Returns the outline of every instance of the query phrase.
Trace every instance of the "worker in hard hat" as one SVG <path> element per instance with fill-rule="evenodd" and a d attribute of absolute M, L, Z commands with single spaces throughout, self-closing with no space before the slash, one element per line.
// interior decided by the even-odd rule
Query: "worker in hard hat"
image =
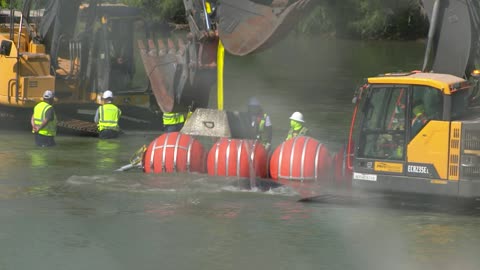
<path fill-rule="evenodd" d="M 427 123 L 428 119 L 426 114 L 425 113 L 425 108 L 423 102 L 424 101 L 418 100 L 420 101 L 415 101 L 414 104 L 412 112 L 413 112 L 413 117 L 411 125 L 412 138 L 418 133 L 423 126 Z"/>
<path fill-rule="evenodd" d="M 164 112 L 163 115 L 163 120 L 164 132 L 176 132 L 180 131 L 183 127 L 185 122 L 185 116 L 183 113 L 171 112 Z"/>
<path fill-rule="evenodd" d="M 264 112 L 260 102 L 259 102 L 257 98 L 253 97 L 249 99 L 248 106 L 248 113 L 250 117 L 251 126 L 255 135 L 257 140 L 261 142 L 267 151 L 270 149 L 272 137 L 272 124 L 269 115 Z"/>
<path fill-rule="evenodd" d="M 33 114 L 31 118 L 32 133 L 36 134 L 35 135 L 35 142 L 37 146 L 45 147 L 54 146 L 56 145 L 54 138 L 56 136 L 57 126 L 57 120 L 56 115 L 54 109 L 52 105 L 54 101 L 54 93 L 50 90 L 46 90 L 43 95 L 43 101 L 39 102 L 34 108 Z"/>
<path fill-rule="evenodd" d="M 94 120 L 97 125 L 99 133 L 99 138 L 104 139 L 109 139 L 118 137 L 120 133 L 119 120 L 121 116 L 121 110 L 117 106 L 113 104 L 113 94 L 111 90 L 107 90 L 102 94 L 103 105 L 100 105 L 96 112 Z"/>
<path fill-rule="evenodd" d="M 290 129 L 286 138 L 286 140 L 293 138 L 297 136 L 304 136 L 308 134 L 308 130 L 309 129 L 304 126 L 305 120 L 304 122 L 303 114 L 299 112 L 294 112 L 289 119 L 290 119 Z"/>

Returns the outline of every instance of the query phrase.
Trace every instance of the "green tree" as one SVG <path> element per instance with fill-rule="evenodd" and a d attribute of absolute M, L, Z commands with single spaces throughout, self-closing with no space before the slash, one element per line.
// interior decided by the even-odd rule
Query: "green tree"
<path fill-rule="evenodd" d="M 160 0 L 162 1 L 154 0 L 122 0 L 125 4 L 141 8 L 148 18 L 156 22 L 162 22 L 185 23 L 185 11 L 183 3 L 183 0 Z"/>
<path fill-rule="evenodd" d="M 324 34 L 347 38 L 366 39 L 414 39 L 425 36 L 428 30 L 428 22 L 421 10 L 420 0 L 313 0 L 316 4 L 297 24 L 297 32 L 308 34 Z M 185 23 L 185 13 L 183 0 L 120 0 L 124 3 L 142 9 L 146 18 L 155 23 Z M 272 0 L 264 0 L 267 5 Z"/>
<path fill-rule="evenodd" d="M 428 24 L 427 20 L 421 11 L 420 1 L 416 0 L 345 0 L 341 1 L 329 0 L 320 0 L 312 12 L 303 18 L 299 25 L 299 31 L 306 33 L 332 33 L 340 37 L 368 39 L 377 38 L 397 38 L 406 39 L 424 37 L 428 29 Z"/>
<path fill-rule="evenodd" d="M 10 3 L 12 3 L 14 8 L 19 9 L 21 9 L 23 2 L 22 0 L 0 0 L 0 7 L 3 8 L 10 8 Z"/>

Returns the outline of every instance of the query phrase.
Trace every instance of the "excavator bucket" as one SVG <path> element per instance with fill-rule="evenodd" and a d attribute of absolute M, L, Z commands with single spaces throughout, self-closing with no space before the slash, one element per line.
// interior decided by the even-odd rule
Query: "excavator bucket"
<path fill-rule="evenodd" d="M 218 32 L 226 50 L 230 53 L 235 55 L 242 56 L 260 50 L 265 49 L 274 44 L 288 33 L 296 23 L 299 17 L 305 12 L 310 3 L 315 1 L 307 0 L 223 0 L 219 3 L 217 12 L 218 22 Z"/>
<path fill-rule="evenodd" d="M 218 39 L 206 39 L 201 42 L 194 42 L 190 41 L 186 43 L 180 38 L 175 42 L 169 39 L 165 42 L 160 39 L 156 43 L 152 40 L 148 40 L 146 47 L 142 40 L 137 41 L 145 70 L 149 79 L 151 88 L 160 109 L 164 112 L 171 112 L 178 109 L 182 110 L 193 104 L 196 107 L 206 107 L 208 104 L 210 89 L 216 80 L 216 49 L 218 45 Z"/>
<path fill-rule="evenodd" d="M 177 83 L 175 81 L 178 65 L 187 61 L 184 60 L 185 54 L 185 47 L 183 42 L 179 42 L 178 51 L 172 40 L 168 39 L 166 46 L 163 41 L 159 39 L 156 45 L 153 40 L 148 40 L 148 48 L 144 45 L 143 41 L 139 40 L 138 44 L 143 63 L 153 91 L 153 93 L 160 108 L 164 112 L 171 112 L 175 104 L 175 87 Z M 184 83 L 183 76 L 182 77 L 181 83 Z"/>

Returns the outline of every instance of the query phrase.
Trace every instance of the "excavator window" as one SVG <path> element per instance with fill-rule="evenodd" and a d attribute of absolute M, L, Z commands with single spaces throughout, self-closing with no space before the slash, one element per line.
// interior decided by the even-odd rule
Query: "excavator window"
<path fill-rule="evenodd" d="M 472 98 L 470 91 L 462 90 L 464 91 L 458 91 L 452 94 L 452 107 L 450 116 L 451 120 L 458 120 L 466 117 L 468 114 L 471 104 L 477 102 L 477 100 L 475 100 L 475 96 Z"/>
<path fill-rule="evenodd" d="M 360 138 L 358 157 L 378 159 L 404 160 L 405 128 L 406 112 L 405 107 L 408 87 L 400 86 L 383 86 L 379 87 L 371 87 L 363 112 L 364 116 Z"/>
<path fill-rule="evenodd" d="M 7 40 L 2 40 L 1 44 L 0 45 L 0 55 L 10 56 L 10 54 L 12 46 L 12 42 Z"/>
<path fill-rule="evenodd" d="M 413 86 L 412 94 L 410 115 L 411 117 L 411 126 L 410 139 L 414 138 L 423 127 L 431 120 L 441 120 L 443 115 L 443 97 L 442 92 L 437 89 L 431 87 L 425 86 Z"/>

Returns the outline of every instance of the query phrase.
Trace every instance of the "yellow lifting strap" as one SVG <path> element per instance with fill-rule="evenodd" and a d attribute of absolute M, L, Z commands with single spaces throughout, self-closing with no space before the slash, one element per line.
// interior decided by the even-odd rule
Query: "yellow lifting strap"
<path fill-rule="evenodd" d="M 212 12 L 212 10 L 210 2 L 206 1 L 205 2 L 205 7 L 208 14 L 211 14 Z"/>
<path fill-rule="evenodd" d="M 223 81 L 224 61 L 224 57 L 225 53 L 224 51 L 224 47 L 221 41 L 222 40 L 219 40 L 217 52 L 217 102 L 218 110 L 223 110 L 224 101 L 223 92 Z"/>
<path fill-rule="evenodd" d="M 146 145 L 144 145 L 134 153 L 130 159 L 130 164 L 133 165 L 141 165 L 142 163 L 143 158 L 144 154 L 145 153 L 147 149 Z"/>

